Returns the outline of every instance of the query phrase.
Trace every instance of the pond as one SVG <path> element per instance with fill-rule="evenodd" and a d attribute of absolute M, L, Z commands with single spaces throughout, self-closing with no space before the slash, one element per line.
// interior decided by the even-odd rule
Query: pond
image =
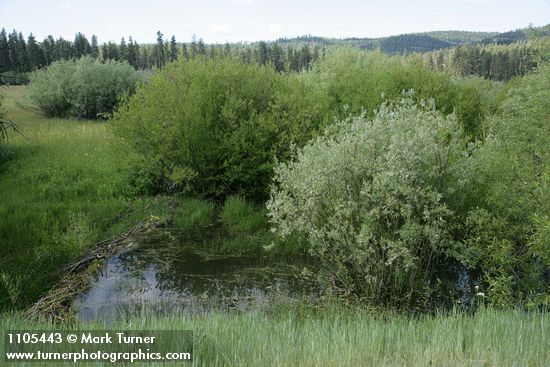
<path fill-rule="evenodd" d="M 213 311 L 232 312 L 254 312 L 271 308 L 283 304 L 302 302 L 312 302 L 319 297 L 320 290 L 315 281 L 305 276 L 303 270 L 308 265 L 303 261 L 295 260 L 290 262 L 278 263 L 265 258 L 233 257 L 208 258 L 199 255 L 190 248 L 185 246 L 163 245 L 155 244 L 142 244 L 122 252 L 106 260 L 100 272 L 91 278 L 90 287 L 75 300 L 73 307 L 79 319 L 92 320 L 97 318 L 112 319 L 122 314 L 137 312 L 144 308 L 162 314 L 176 311 L 191 314 L 202 314 Z"/>

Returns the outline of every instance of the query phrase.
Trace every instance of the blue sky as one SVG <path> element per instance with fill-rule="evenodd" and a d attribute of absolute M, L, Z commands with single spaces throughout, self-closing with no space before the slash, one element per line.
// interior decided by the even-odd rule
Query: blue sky
<path fill-rule="evenodd" d="M 532 25 L 542 25 L 550 23 L 550 0 L 387 0 L 344 0 L 338 1 L 314 0 L 198 0 L 192 1 L 141 0 L 0 0 L 0 27 L 22 31 L 26 37 L 32 31 L 41 41 L 47 34 L 73 39 L 75 33 L 79 31 L 89 36 L 96 33 L 101 43 L 110 40 L 119 41 L 121 37 L 131 35 L 139 42 L 154 42 L 157 29 L 167 36 L 175 35 L 179 41 L 189 41 L 194 33 L 208 42 L 224 42 L 268 40 L 307 34 L 331 37 L 374 37 L 433 30 L 452 30 L 503 31 Z"/>

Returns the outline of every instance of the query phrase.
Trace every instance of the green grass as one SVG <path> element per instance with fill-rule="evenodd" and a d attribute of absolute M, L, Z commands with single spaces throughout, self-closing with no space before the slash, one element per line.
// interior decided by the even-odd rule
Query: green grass
<path fill-rule="evenodd" d="M 328 310 L 316 314 L 285 311 L 271 315 L 263 314 L 211 315 L 193 318 L 177 315 L 162 317 L 146 312 L 129 319 L 110 324 L 99 321 L 71 326 L 80 329 L 194 330 L 194 365 L 201 366 L 452 366 L 550 366 L 550 315 L 546 313 L 525 313 L 516 310 L 504 311 L 485 309 L 472 316 L 458 313 L 414 318 L 402 315 L 384 317 L 378 314 L 359 312 Z M 0 323 L 0 335 L 9 330 L 46 330 L 67 329 L 68 325 L 56 326 L 44 321 L 28 322 L 17 316 L 5 315 Z"/>
<path fill-rule="evenodd" d="M 118 234 L 138 221 L 143 213 L 131 209 L 145 206 L 148 200 L 137 200 L 130 206 L 128 175 L 122 168 L 125 156 L 115 149 L 114 139 L 109 132 L 105 122 L 63 119 L 48 119 L 20 105 L 25 87 L 1 87 L 0 92 L 5 95 L 4 106 L 7 113 L 6 117 L 17 124 L 24 136 L 11 134 L 9 147 L 12 153 L 12 160 L 0 163 L 0 282 L 0 309 L 8 307 L 20 308 L 28 305 L 53 286 L 58 279 L 58 269 L 80 255 L 94 242 Z"/>
<path fill-rule="evenodd" d="M 179 204 L 173 213 L 173 225 L 176 227 L 186 231 L 194 231 L 201 232 L 206 230 L 215 224 L 216 208 L 214 203 L 194 198 L 184 198 L 179 200 L 180 206 Z"/>
<path fill-rule="evenodd" d="M 183 243 L 192 243 L 196 250 L 206 255 L 257 256 L 288 257 L 304 256 L 306 252 L 294 238 L 287 238 L 283 240 L 277 238 L 271 230 L 266 208 L 262 205 L 252 203 L 238 196 L 230 196 L 222 204 L 195 198 L 179 197 L 173 197 L 173 209 L 168 218 L 172 227 L 177 229 Z M 272 248 L 267 252 L 265 248 Z"/>

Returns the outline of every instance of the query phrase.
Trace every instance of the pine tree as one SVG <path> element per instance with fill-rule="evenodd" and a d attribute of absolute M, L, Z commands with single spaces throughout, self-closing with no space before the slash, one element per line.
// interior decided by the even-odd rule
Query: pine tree
<path fill-rule="evenodd" d="M 74 53 L 74 57 L 79 58 L 83 56 L 88 55 L 91 53 L 91 47 L 87 39 L 82 33 L 78 32 L 75 36 L 75 38 L 73 44 Z"/>
<path fill-rule="evenodd" d="M 177 59 L 178 55 L 178 49 L 175 36 L 174 35 L 171 37 L 170 44 L 170 61 L 173 61 Z"/>
<path fill-rule="evenodd" d="M 292 46 L 288 45 L 287 48 L 286 53 L 286 57 L 285 70 L 288 71 L 292 71 L 293 69 L 293 64 L 292 66 L 293 58 L 293 50 Z"/>
<path fill-rule="evenodd" d="M 43 50 L 37 43 L 32 33 L 28 36 L 27 45 L 27 50 L 29 61 L 29 68 L 32 70 L 45 66 L 46 62 Z"/>
<path fill-rule="evenodd" d="M 271 57 L 271 62 L 273 65 L 276 71 L 280 72 L 284 71 L 284 60 L 283 51 L 281 47 L 276 43 L 274 43 L 271 49 L 270 55 Z"/>
<path fill-rule="evenodd" d="M 129 36 L 129 39 L 127 49 L 127 57 L 128 63 L 132 66 L 137 69 L 137 58 L 135 46 L 133 40 L 131 36 Z"/>
<path fill-rule="evenodd" d="M 8 36 L 8 53 L 10 64 L 10 70 L 15 70 L 19 69 L 20 65 L 19 66 L 18 49 L 17 45 L 18 41 L 18 36 L 16 30 L 13 30 Z"/>
<path fill-rule="evenodd" d="M 52 63 L 55 59 L 55 41 L 53 37 L 54 36 L 48 35 L 43 41 L 41 45 L 44 54 L 46 66 Z"/>
<path fill-rule="evenodd" d="M 318 44 L 317 43 L 314 47 L 313 55 L 312 58 L 312 62 L 315 63 L 319 61 L 320 59 L 320 48 Z"/>
<path fill-rule="evenodd" d="M 296 50 L 297 51 L 294 50 L 290 47 L 288 47 L 287 52 L 287 58 L 290 72 L 291 71 L 300 71 L 302 68 L 302 56 L 300 51 Z"/>
<path fill-rule="evenodd" d="M 168 40 L 167 39 L 164 43 L 164 50 L 165 60 L 165 64 L 169 62 L 170 62 L 170 44 Z"/>
<path fill-rule="evenodd" d="M 308 44 L 306 44 L 302 46 L 301 53 L 301 65 L 300 69 L 307 70 L 309 70 L 312 58 L 312 56 Z"/>
<path fill-rule="evenodd" d="M 106 44 L 104 43 L 102 47 L 102 58 L 104 61 L 111 60 L 116 60 L 116 61 L 120 60 L 119 50 L 117 44 L 114 43 L 110 41 Z"/>
<path fill-rule="evenodd" d="M 259 44 L 257 58 L 257 62 L 261 65 L 266 65 L 269 59 L 269 50 L 267 45 L 265 41 L 260 41 Z"/>
<path fill-rule="evenodd" d="M 68 41 L 60 37 L 55 43 L 55 59 L 58 60 L 64 59 L 65 60 L 71 59 L 74 55 L 74 50 L 70 41 Z"/>
<path fill-rule="evenodd" d="M 129 54 L 127 45 L 124 37 L 122 37 L 121 40 L 120 44 L 118 48 L 118 60 L 120 61 L 124 61 L 129 62 Z"/>
<path fill-rule="evenodd" d="M 147 50 L 146 48 L 142 48 L 144 49 L 140 50 L 140 68 L 144 70 L 152 68 L 151 67 L 151 63 L 149 59 Z"/>
<path fill-rule="evenodd" d="M 253 60 L 252 50 L 248 47 L 246 49 L 242 51 L 242 56 L 243 62 L 247 63 L 248 64 L 252 62 Z"/>
<path fill-rule="evenodd" d="M 139 69 L 141 66 L 141 53 L 139 44 L 135 41 L 133 41 L 134 46 L 135 60 L 134 58 L 135 62 L 134 68 Z"/>
<path fill-rule="evenodd" d="M 198 54 L 203 55 L 207 55 L 206 46 L 202 38 L 199 38 L 199 40 L 197 46 L 197 50 Z"/>
<path fill-rule="evenodd" d="M 8 41 L 7 34 L 4 28 L 0 31 L 0 72 L 5 72 L 10 70 L 11 69 L 11 65 L 9 53 Z"/>
<path fill-rule="evenodd" d="M 491 78 L 491 76 L 492 54 L 486 50 L 482 50 L 480 56 L 480 75 L 486 78 Z"/>
<path fill-rule="evenodd" d="M 21 32 L 18 33 L 17 42 L 17 55 L 18 65 L 19 67 L 15 70 L 22 72 L 29 71 L 31 70 L 29 60 L 26 42 Z"/>
<path fill-rule="evenodd" d="M 95 58 L 97 58 L 99 57 L 99 53 L 98 40 L 96 36 L 94 35 L 92 35 L 91 42 L 91 56 Z"/>
<path fill-rule="evenodd" d="M 166 62 L 164 46 L 163 35 L 159 30 L 157 33 L 157 41 L 153 51 L 153 56 L 155 65 L 158 69 L 164 66 Z"/>
<path fill-rule="evenodd" d="M 229 43 L 225 43 L 224 48 L 224 49 L 223 53 L 224 57 L 230 57 L 231 55 L 231 47 Z"/>
<path fill-rule="evenodd" d="M 193 34 L 190 47 L 191 48 L 190 57 L 193 58 L 197 55 L 198 51 L 197 47 L 196 36 L 197 35 Z"/>
<path fill-rule="evenodd" d="M 181 48 L 181 52 L 182 56 L 185 60 L 187 60 L 189 59 L 189 55 L 187 47 L 188 46 L 184 43 L 183 43 Z"/>
<path fill-rule="evenodd" d="M 215 45 L 211 45 L 209 49 L 209 50 L 208 54 L 209 58 L 213 60 L 217 58 L 218 52 L 217 47 Z"/>

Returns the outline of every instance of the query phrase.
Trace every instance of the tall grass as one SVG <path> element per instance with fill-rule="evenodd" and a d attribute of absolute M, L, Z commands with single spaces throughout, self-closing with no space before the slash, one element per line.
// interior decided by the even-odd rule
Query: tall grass
<path fill-rule="evenodd" d="M 182 197 L 176 197 L 173 202 L 174 206 L 170 214 L 169 223 L 182 235 L 183 242 L 187 244 L 192 243 L 196 251 L 201 251 L 207 255 L 260 256 L 299 256 L 304 255 L 304 249 L 300 247 L 294 238 L 288 238 L 283 241 L 279 240 L 271 230 L 266 208 L 247 200 L 240 196 L 229 196 L 222 204 L 196 198 Z"/>
<path fill-rule="evenodd" d="M 550 366 L 550 315 L 546 313 L 524 313 L 517 310 L 501 311 L 485 309 L 473 315 L 455 313 L 414 318 L 403 315 L 390 316 L 372 315 L 368 313 L 330 310 L 316 315 L 285 311 L 274 315 L 262 314 L 240 314 L 230 315 L 216 314 L 193 318 L 177 315 L 161 317 L 146 311 L 139 315 L 109 324 L 99 320 L 89 323 L 78 324 L 76 328 L 87 329 L 103 328 L 107 329 L 176 330 L 192 329 L 194 333 L 194 365 L 199 366 L 447 366 Z M 45 321 L 29 322 L 16 315 L 4 316 L 0 324 L 0 334 L 8 330 L 67 329 L 66 325 L 54 326 Z"/>
<path fill-rule="evenodd" d="M 63 119 L 47 119 L 19 106 L 18 102 L 25 87 L 11 87 L 2 90 L 6 96 L 4 103 L 7 118 L 17 123 L 24 136 L 14 134 L 10 139 L 10 149 L 13 159 L 0 164 L 0 309 L 8 307 L 24 307 L 51 288 L 59 278 L 58 269 L 79 256 L 94 242 L 119 233 L 139 220 L 139 216 L 144 214 L 130 208 L 128 176 L 124 171 L 121 155 L 112 148 L 113 139 L 108 132 L 104 123 Z M 142 207 L 151 200 L 146 199 L 133 203 L 134 208 Z"/>

